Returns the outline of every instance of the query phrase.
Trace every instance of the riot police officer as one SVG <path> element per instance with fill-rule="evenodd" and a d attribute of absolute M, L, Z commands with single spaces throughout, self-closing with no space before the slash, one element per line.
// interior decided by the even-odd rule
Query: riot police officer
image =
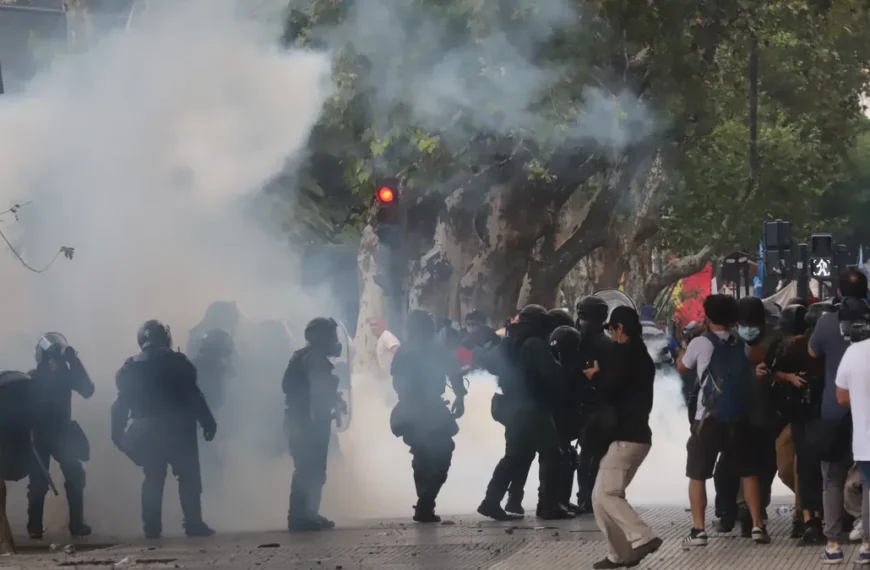
<path fill-rule="evenodd" d="M 169 327 L 156 320 L 149 320 L 140 327 L 137 337 L 141 352 L 135 356 L 127 359 L 116 375 L 117 398 L 112 407 L 112 439 L 116 446 L 144 471 L 141 496 L 142 517 L 145 536 L 152 540 L 162 535 L 162 503 L 167 468 L 171 466 L 177 479 L 185 533 L 190 537 L 212 536 L 215 532 L 202 520 L 201 503 L 202 487 L 198 447 L 197 424 L 201 425 L 205 441 L 212 441 L 216 432 L 216 422 L 198 385 L 196 368 L 184 354 L 171 350 L 172 339 Z"/>
<path fill-rule="evenodd" d="M 341 355 L 342 346 L 338 338 L 336 320 L 320 317 L 314 319 L 307 324 L 304 334 L 307 345 L 292 354 L 283 378 L 282 386 L 285 397 L 285 430 L 294 464 L 288 515 L 288 528 L 291 532 L 327 530 L 334 528 L 335 523 L 319 514 L 323 487 L 326 483 L 328 451 L 332 431 L 331 425 L 341 412 L 346 412 L 346 405 L 339 393 L 339 379 L 334 373 L 334 366 L 330 360 Z"/>
<path fill-rule="evenodd" d="M 498 520 L 510 520 L 514 518 L 506 513 L 500 504 L 516 472 L 527 467 L 529 455 L 538 454 L 541 471 L 539 497 L 539 516 L 548 519 L 570 518 L 571 514 L 560 506 L 558 492 L 562 454 L 552 412 L 552 402 L 560 384 L 562 371 L 552 354 L 548 345 L 551 324 L 545 308 L 531 304 L 520 311 L 517 322 L 511 324 L 504 341 L 500 346 L 503 363 L 497 376 L 503 395 L 493 403 L 493 417 L 505 425 L 506 448 L 505 455 L 496 467 L 478 512 L 483 515 Z"/>
<path fill-rule="evenodd" d="M 460 362 L 446 347 L 436 341 L 435 321 L 427 312 L 416 310 L 408 314 L 406 341 L 397 349 L 391 365 L 392 384 L 399 399 L 390 416 L 391 430 L 396 437 L 401 437 L 410 450 L 416 490 L 418 498 L 413 519 L 420 523 L 441 522 L 435 511 L 436 498 L 447 479 L 455 445 L 453 439 L 459 430 L 456 419 L 463 416 L 465 391 Z M 451 410 L 444 399 L 445 389 L 448 381 L 456 397 Z"/>
<path fill-rule="evenodd" d="M 43 537 L 43 516 L 45 497 L 49 487 L 47 470 L 51 457 L 58 462 L 65 479 L 65 488 L 69 509 L 69 530 L 73 537 L 91 535 L 91 529 L 84 521 L 84 500 L 85 472 L 81 462 L 89 460 L 89 445 L 86 437 L 78 423 L 71 419 L 71 396 L 73 391 L 77 392 L 84 398 L 89 398 L 95 393 L 94 385 L 76 352 L 61 333 L 51 332 L 42 336 L 37 343 L 35 355 L 37 367 L 28 373 L 32 380 L 32 418 L 34 454 L 29 477 L 28 496 L 28 535 L 35 540 Z"/>
<path fill-rule="evenodd" d="M 218 328 L 207 331 L 197 344 L 198 350 L 192 361 L 197 370 L 199 385 L 211 410 L 216 412 L 223 407 L 226 384 L 235 374 L 233 359 L 235 352 L 234 340 L 231 334 L 224 330 Z"/>
<path fill-rule="evenodd" d="M 581 348 L 581 359 L 585 361 L 587 368 L 591 368 L 594 362 L 598 362 L 600 371 L 590 379 L 585 396 L 590 399 L 584 403 L 586 409 L 591 411 L 595 407 L 594 395 L 597 386 L 604 382 L 604 376 L 608 373 L 610 356 L 612 348 L 611 342 L 603 329 L 610 310 L 607 303 L 597 295 L 582 297 L 576 304 L 576 327 L 583 337 Z M 577 480 L 578 484 L 577 503 L 579 512 L 591 512 L 592 508 L 591 496 L 600 464 L 610 442 L 604 434 L 598 434 L 592 428 L 584 430 L 580 443 L 581 447 L 577 467 Z"/>
<path fill-rule="evenodd" d="M 563 325 L 556 328 L 550 336 L 550 342 L 553 352 L 563 371 L 563 384 L 554 408 L 554 417 L 564 455 L 560 470 L 559 503 L 573 511 L 577 511 L 577 505 L 573 505 L 570 501 L 578 458 L 577 451 L 573 444 L 580 436 L 582 428 L 586 420 L 587 406 L 592 398 L 589 381 L 584 374 L 586 363 L 582 356 L 582 335 L 573 326 Z"/>

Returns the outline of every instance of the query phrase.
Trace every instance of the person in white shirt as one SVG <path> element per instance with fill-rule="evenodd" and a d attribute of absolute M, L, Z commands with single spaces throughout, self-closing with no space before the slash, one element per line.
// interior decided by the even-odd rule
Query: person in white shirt
<path fill-rule="evenodd" d="M 375 351 L 378 364 L 380 371 L 389 377 L 391 373 L 391 364 L 395 353 L 400 346 L 400 342 L 396 336 L 388 330 L 386 322 L 382 319 L 377 317 L 369 319 L 368 323 L 371 331 L 377 340 Z"/>
<path fill-rule="evenodd" d="M 845 352 L 838 367 L 836 377 L 836 400 L 840 405 L 851 409 L 853 430 L 852 441 L 853 456 L 864 481 L 864 489 L 862 505 L 862 520 L 866 523 L 870 518 L 870 502 L 867 490 L 870 486 L 870 340 L 864 340 L 850 345 Z M 855 564 L 870 564 L 870 532 L 863 531 L 862 543 Z"/>

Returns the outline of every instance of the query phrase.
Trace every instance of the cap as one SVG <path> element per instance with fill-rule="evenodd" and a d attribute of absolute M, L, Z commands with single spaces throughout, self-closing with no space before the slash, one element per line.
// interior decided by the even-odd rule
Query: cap
<path fill-rule="evenodd" d="M 636 310 L 630 307 L 623 305 L 614 308 L 610 314 L 606 326 L 611 328 L 618 324 L 622 325 L 625 328 L 632 326 L 636 327 L 640 325 L 640 319 Z"/>

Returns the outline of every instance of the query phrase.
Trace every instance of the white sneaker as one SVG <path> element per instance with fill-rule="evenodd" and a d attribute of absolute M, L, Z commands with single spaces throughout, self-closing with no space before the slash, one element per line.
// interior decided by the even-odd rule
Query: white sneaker
<path fill-rule="evenodd" d="M 853 529 L 850 531 L 849 536 L 850 541 L 858 542 L 862 540 L 862 536 L 863 532 L 861 519 L 856 519 L 853 525 Z"/>

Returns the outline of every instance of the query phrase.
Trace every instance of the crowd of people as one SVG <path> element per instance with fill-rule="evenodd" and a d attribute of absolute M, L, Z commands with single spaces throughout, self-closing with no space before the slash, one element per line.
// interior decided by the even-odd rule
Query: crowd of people
<path fill-rule="evenodd" d="M 462 329 L 456 330 L 423 311 L 410 311 L 401 335 L 392 334 L 380 318 L 368 322 L 377 341 L 377 362 L 391 378 L 394 395 L 389 427 L 410 449 L 417 499 L 413 519 L 419 523 L 437 522 L 436 500 L 449 475 L 459 418 L 465 413 L 466 375 L 482 369 L 496 377 L 499 388 L 491 402 L 491 417 L 505 427 L 505 453 L 494 469 L 477 512 L 500 522 L 524 517 L 524 490 L 532 463 L 537 456 L 540 470 L 536 516 L 553 521 L 591 513 L 607 539 L 610 551 L 594 568 L 633 567 L 663 544 L 626 501 L 626 490 L 650 451 L 653 439 L 649 423 L 657 368 L 644 341 L 640 317 L 632 306 L 612 307 L 595 295 L 579 299 L 574 311 L 525 306 L 500 332 L 492 329 L 481 311 L 470 312 Z M 692 522 L 683 547 L 707 545 L 707 480 L 715 480 L 715 531 L 728 534 L 738 527 L 741 535 L 763 545 L 770 542 L 766 521 L 775 476 L 796 494 L 791 537 L 808 545 L 824 545 L 823 562 L 843 562 L 841 543 L 848 535 L 863 542 L 856 562 L 870 564 L 870 518 L 863 483 L 870 474 L 870 343 L 846 334 L 837 302 L 868 299 L 867 276 L 855 268 L 839 276 L 840 298 L 812 304 L 795 297 L 782 308 L 758 298 L 712 294 L 703 301 L 704 321 L 685 328 L 676 343 L 676 368 L 682 378 L 689 423 L 686 466 Z M 161 509 L 166 471 L 171 466 L 177 478 L 187 536 L 208 536 L 215 532 L 202 521 L 198 426 L 210 442 L 218 429 L 210 407 L 219 404 L 234 342 L 226 331 L 210 330 L 203 335 L 193 361 L 174 349 L 168 326 L 149 320 L 138 331 L 141 353 L 127 360 L 117 374 L 118 397 L 112 408 L 112 442 L 144 471 L 141 508 L 145 536 L 157 539 L 162 533 Z M 63 472 L 73 537 L 92 533 L 84 518 L 84 463 L 89 457 L 89 441 L 71 415 L 71 392 L 90 398 L 95 388 L 75 350 L 56 332 L 39 339 L 34 371 L 0 375 L 0 380 L 26 380 L 27 388 L 0 409 L 0 468 L 5 479 L 29 478 L 27 531 L 32 538 L 42 538 L 44 497 L 53 484 L 47 467 L 54 458 Z M 294 353 L 284 373 L 285 431 L 294 465 L 287 524 L 290 531 L 320 531 L 335 525 L 319 513 L 333 427 L 347 411 L 333 359 L 343 351 L 334 319 L 316 318 L 305 329 L 306 345 Z"/>

